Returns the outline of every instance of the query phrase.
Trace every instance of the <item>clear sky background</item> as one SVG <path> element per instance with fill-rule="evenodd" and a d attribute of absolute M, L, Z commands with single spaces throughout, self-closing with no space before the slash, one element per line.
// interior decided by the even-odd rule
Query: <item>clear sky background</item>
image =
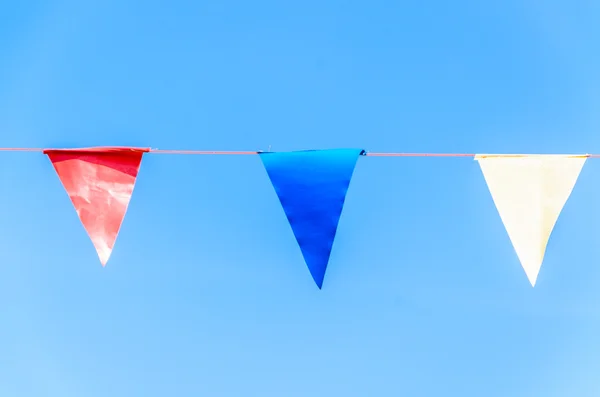
<path fill-rule="evenodd" d="M 316 288 L 258 156 L 145 156 L 127 215 L 108 266 L 104 269 L 48 159 L 39 153 L 7 153 L 0 155 L 2 190 L 0 218 L 0 395 L 9 397 L 320 396 L 597 397 L 600 393 L 600 188 L 600 160 L 588 160 L 554 230 L 536 287 L 532 289 L 508 239 L 477 163 L 471 159 L 360 158 L 347 197 L 323 290 Z M 593 1 L 513 0 L 502 1 L 232 1 L 1 1 L 0 2 L 0 126 L 2 146 L 39 147 L 130 145 L 169 149 L 240 150 L 291 150 L 354 147 L 374 151 L 530 153 L 600 153 L 599 3 Z"/>

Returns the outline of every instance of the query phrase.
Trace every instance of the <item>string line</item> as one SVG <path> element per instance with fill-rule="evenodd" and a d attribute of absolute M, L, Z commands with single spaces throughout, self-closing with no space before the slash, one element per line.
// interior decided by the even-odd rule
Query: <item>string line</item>
<path fill-rule="evenodd" d="M 148 153 L 153 154 L 192 155 L 257 155 L 263 152 L 261 151 L 216 151 L 194 150 L 177 150 L 155 149 L 151 149 Z M 373 157 L 474 157 L 477 155 L 473 153 L 416 153 L 394 152 L 367 152 L 363 155 Z M 0 148 L 0 152 L 42 152 L 49 149 L 45 148 Z M 600 154 L 588 154 L 584 156 L 591 158 L 599 158 Z M 51 149 L 54 150 L 72 150 L 76 148 L 67 149 Z M 515 157 L 520 157 L 521 155 L 514 154 Z M 510 154 L 505 155 L 510 157 Z"/>

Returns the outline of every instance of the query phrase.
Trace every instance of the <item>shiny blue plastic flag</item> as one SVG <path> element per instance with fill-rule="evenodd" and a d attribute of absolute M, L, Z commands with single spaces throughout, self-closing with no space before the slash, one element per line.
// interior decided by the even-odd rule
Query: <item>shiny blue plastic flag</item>
<path fill-rule="evenodd" d="M 306 263 L 317 286 L 321 288 L 348 188 L 358 157 L 365 152 L 359 149 L 336 149 L 332 150 L 307 151 L 274 153 L 273 152 L 259 153 L 264 165 L 289 221 Z"/>

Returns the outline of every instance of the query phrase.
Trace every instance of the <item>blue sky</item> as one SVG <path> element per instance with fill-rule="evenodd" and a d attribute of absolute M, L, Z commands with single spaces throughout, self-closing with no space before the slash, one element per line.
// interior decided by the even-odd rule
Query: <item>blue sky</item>
<path fill-rule="evenodd" d="M 347 197 L 323 290 L 314 285 L 283 212 L 258 156 L 145 156 L 127 216 L 107 268 L 102 266 L 47 158 L 37 153 L 5 153 L 0 156 L 2 182 L 0 310 L 0 396 L 349 396 L 598 396 L 600 305 L 599 160 L 588 161 L 552 235 L 536 287 L 531 288 L 507 236 L 478 167 L 472 159 L 360 158 Z M 169 149 L 243 150 L 291 150 L 354 147 L 374 151 L 521 153 L 600 153 L 599 5 L 589 1 L 509 0 L 501 2 L 465 1 L 247 1 L 37 1 L 4 1 L 0 5 L 0 128 L 3 146 L 36 147 L 130 145 Z"/>

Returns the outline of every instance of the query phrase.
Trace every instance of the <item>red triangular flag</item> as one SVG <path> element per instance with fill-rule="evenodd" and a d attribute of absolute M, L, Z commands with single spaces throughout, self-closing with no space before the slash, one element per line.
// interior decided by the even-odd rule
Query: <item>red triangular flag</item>
<path fill-rule="evenodd" d="M 82 223 L 93 243 L 104 267 L 110 256 L 130 200 L 143 155 L 150 149 L 136 148 L 99 147 L 101 148 L 67 149 L 56 150 L 52 149 L 45 150 L 73 204 Z"/>

